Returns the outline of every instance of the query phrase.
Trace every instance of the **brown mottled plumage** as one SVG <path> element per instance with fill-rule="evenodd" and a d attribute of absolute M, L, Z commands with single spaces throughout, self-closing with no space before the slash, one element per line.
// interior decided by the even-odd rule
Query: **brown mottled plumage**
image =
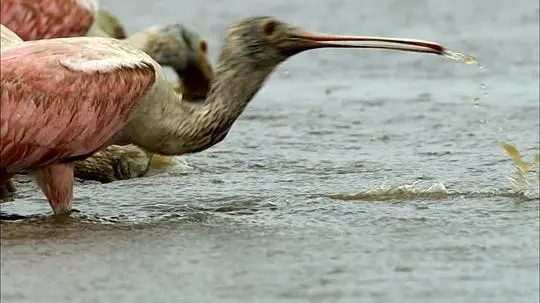
<path fill-rule="evenodd" d="M 133 145 L 122 146 L 112 145 L 97 152 L 87 159 L 75 162 L 75 177 L 84 180 L 93 180 L 105 183 L 111 182 L 117 180 L 121 180 L 142 177 L 149 170 L 150 166 L 151 155 L 138 147 Z"/>
<path fill-rule="evenodd" d="M 138 33 L 131 38 L 133 42 L 146 52 L 159 63 L 165 63 L 173 66 L 179 79 L 175 86 L 175 90 L 183 95 L 183 100 L 188 101 L 206 99 L 210 81 L 213 76 L 213 70 L 207 59 L 207 42 L 201 38 L 199 34 L 179 24 L 153 27 L 144 32 Z M 75 178 L 82 180 L 92 180 L 104 183 L 141 177 L 145 175 L 151 168 L 163 168 L 168 166 L 171 160 L 169 157 L 151 153 L 133 145 L 121 146 L 112 145 L 95 153 L 89 158 L 75 162 Z M 121 27 L 119 21 L 112 15 L 104 10 L 99 10 L 98 15 L 104 17 L 98 23 L 104 32 L 112 32 L 111 28 Z M 187 58 L 195 58 L 182 64 L 180 56 L 174 56 L 178 49 L 188 49 Z"/>
<path fill-rule="evenodd" d="M 168 66 L 172 68 L 183 83 L 187 83 L 190 88 L 185 91 L 189 91 L 198 97 L 205 96 L 213 76 L 213 69 L 209 62 L 207 54 L 208 48 L 207 42 L 196 32 L 184 25 L 176 24 L 161 25 L 149 27 L 145 31 L 139 32 L 131 36 L 127 39 L 132 45 L 142 50 L 148 54 L 162 66 Z"/>
<path fill-rule="evenodd" d="M 3 199 L 7 197 L 16 191 L 16 188 L 14 182 L 11 177 L 14 175 L 8 175 L 4 172 L 3 174 L 1 170 L 0 171 L 0 176 L 4 175 L 6 177 L 0 177 L 0 199 Z"/>
<path fill-rule="evenodd" d="M 75 177 L 80 180 L 89 180 L 98 181 L 102 183 L 109 183 L 115 181 L 143 177 L 146 173 L 152 169 L 156 169 L 160 170 L 169 167 L 171 161 L 170 157 L 157 154 L 153 154 L 131 144 L 124 146 L 119 146 L 115 145 L 109 146 L 95 153 L 89 158 L 75 162 Z M 184 84 L 180 86 L 176 86 L 176 90 L 186 96 L 201 96 L 205 98 L 207 92 L 203 92 L 199 86 L 193 87 Z"/>
<path fill-rule="evenodd" d="M 171 24 L 151 27 L 130 37 L 129 41 L 135 46 L 149 54 L 152 58 L 162 65 L 171 66 L 178 76 L 178 82 L 174 84 L 176 91 L 184 95 L 184 100 L 204 99 L 208 91 L 209 84 L 213 76 L 213 70 L 207 57 L 208 46 L 206 41 L 196 32 L 180 24 Z M 106 183 L 114 181 L 142 177 L 147 171 L 153 167 L 162 169 L 170 164 L 171 159 L 166 156 L 149 153 L 134 145 L 118 146 L 113 145 L 105 148 L 95 153 L 89 158 L 75 162 L 75 177 L 80 180 L 91 180 Z M 99 9 L 95 25 L 99 28 L 91 31 L 88 35 L 105 36 L 109 35 L 113 38 L 120 39 L 125 38 L 125 31 L 117 18 L 106 10 Z M 5 197 L 16 191 L 15 183 L 10 179 L 0 183 L 0 198 Z M 22 40 L 10 31 L 2 31 L 2 48 Z M 17 175 L 14 181 L 18 181 Z"/>
<path fill-rule="evenodd" d="M 165 155 L 178 155 L 199 152 L 213 146 L 223 140 L 236 120 L 276 67 L 291 56 L 307 50 L 326 47 L 343 48 L 377 48 L 416 52 L 432 53 L 440 55 L 446 50 L 438 44 L 426 41 L 370 37 L 335 36 L 322 34 L 310 33 L 281 22 L 271 17 L 253 17 L 238 22 L 230 27 L 224 41 L 217 68 L 206 99 L 202 99 L 189 101 L 176 93 L 173 88 L 162 85 L 157 87 L 150 102 L 160 100 L 160 104 L 147 103 L 134 113 L 131 121 L 111 140 L 137 145 L 149 152 Z"/>
<path fill-rule="evenodd" d="M 446 52 L 445 48 L 438 44 L 432 42 L 416 40 L 352 36 L 339 36 L 307 32 L 269 17 L 253 17 L 239 21 L 230 27 L 225 38 L 214 78 L 211 82 L 207 98 L 198 100 L 187 100 L 177 93 L 157 63 L 139 52 L 139 62 L 148 64 L 137 67 L 145 72 L 155 71 L 154 85 L 142 98 L 130 116 L 130 120 L 103 145 L 105 146 L 134 144 L 149 152 L 164 155 L 178 155 L 199 152 L 211 147 L 224 139 L 234 123 L 277 66 L 291 56 L 307 50 L 326 47 L 343 48 L 375 48 L 428 53 L 441 55 Z M 50 202 L 56 215 L 71 211 L 72 198 L 68 197 L 61 200 Z M 117 40 L 95 40 L 96 44 L 104 48 L 102 56 L 106 58 L 109 53 L 104 50 L 120 44 Z M 52 182 L 59 178 L 62 189 L 67 189 L 67 170 L 60 176 L 47 178 Z M 125 56 L 137 63 L 132 54 L 136 53 L 134 49 L 125 49 Z M 80 38 L 69 38 L 74 43 L 87 41 Z M 38 42 L 31 45 L 47 46 L 47 42 Z M 55 167 L 69 166 L 69 158 L 67 162 Z M 115 56 L 122 54 L 116 51 Z M 79 46 L 81 52 L 84 48 Z"/>
<path fill-rule="evenodd" d="M 130 44 L 146 53 L 162 66 L 166 66 L 172 68 L 180 79 L 191 82 L 189 85 L 191 91 L 195 93 L 207 91 L 210 82 L 213 76 L 213 71 L 207 56 L 207 52 L 208 46 L 206 40 L 202 39 L 200 35 L 188 27 L 177 23 L 164 25 L 156 25 L 134 34 L 126 38 L 125 30 L 116 16 L 104 9 L 100 9 L 96 16 L 96 20 L 92 26 L 91 30 L 85 35 L 90 36 L 97 36 L 127 40 Z"/>
<path fill-rule="evenodd" d="M 378 48 L 417 52 L 432 53 L 440 55 L 446 50 L 438 44 L 426 41 L 369 37 L 334 36 L 322 34 L 310 33 L 281 22 L 271 17 L 253 17 L 241 21 L 230 27 L 224 41 L 216 72 L 206 99 L 195 102 L 186 102 L 169 87 L 160 86 L 152 101 L 163 100 L 158 107 L 140 107 L 126 127 L 114 137 L 115 142 L 123 142 L 135 144 L 149 151 L 166 155 L 178 155 L 199 152 L 211 147 L 224 139 L 235 121 L 262 86 L 268 77 L 279 64 L 294 55 L 307 50 L 326 47 L 347 48 Z"/>
<path fill-rule="evenodd" d="M 98 10 L 94 20 L 95 25 L 99 27 L 109 37 L 117 39 L 126 39 L 127 37 L 124 29 L 117 17 L 112 14 L 108 11 L 104 9 L 100 8 Z"/>

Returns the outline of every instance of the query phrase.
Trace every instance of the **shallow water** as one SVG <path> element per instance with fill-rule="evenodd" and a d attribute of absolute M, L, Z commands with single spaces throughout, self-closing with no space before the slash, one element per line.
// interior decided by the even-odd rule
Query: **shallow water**
<path fill-rule="evenodd" d="M 531 0 L 501 1 L 382 1 L 363 3 L 351 0 L 318 2 L 304 7 L 301 0 L 202 2 L 167 0 L 148 2 L 101 0 L 104 7 L 119 15 L 130 33 L 157 23 L 183 22 L 195 28 L 209 39 L 211 56 L 215 62 L 226 27 L 236 19 L 257 14 L 272 15 L 312 30 L 341 33 L 411 37 L 439 41 L 453 50 L 477 56 L 484 69 L 428 55 L 362 50 L 317 50 L 294 57 L 279 67 L 222 143 L 202 153 L 183 157 L 171 172 L 135 180 L 77 186 L 75 207 L 82 212 L 62 220 L 51 219 L 49 206 L 32 183 L 19 188 L 16 201 L 0 205 L 3 213 L 30 216 L 25 220 L 1 222 L 1 302 L 307 302 L 539 302 L 539 207 L 537 173 L 531 173 L 529 193 L 512 193 L 508 177 L 515 173 L 510 158 L 501 150 L 500 141 L 512 143 L 529 162 L 539 150 L 539 3 Z M 481 97 L 478 108 L 473 106 L 473 98 Z M 484 96 L 480 85 L 488 85 Z"/>

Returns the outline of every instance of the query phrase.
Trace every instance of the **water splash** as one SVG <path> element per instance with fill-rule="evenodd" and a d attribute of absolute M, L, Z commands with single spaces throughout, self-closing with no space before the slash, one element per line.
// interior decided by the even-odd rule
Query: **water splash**
<path fill-rule="evenodd" d="M 528 162 L 522 159 L 521 155 L 515 147 L 509 143 L 503 142 L 501 146 L 504 152 L 509 155 L 513 162 L 515 169 L 514 176 L 508 177 L 510 181 L 510 191 L 514 193 L 519 193 L 528 196 L 535 196 L 535 191 L 539 191 L 540 171 L 536 174 L 534 174 L 535 170 L 533 165 L 537 165 L 537 171 L 540 164 L 540 155 L 536 154 L 532 162 Z M 532 182 L 531 174 L 536 175 L 536 182 Z"/>
<path fill-rule="evenodd" d="M 427 199 L 434 200 L 446 198 L 451 194 L 450 192 L 443 183 L 435 183 L 426 187 L 419 187 L 418 185 L 422 181 L 417 181 L 412 184 L 408 184 L 396 186 L 392 186 L 385 184 L 380 185 L 374 188 L 356 194 L 350 195 L 338 194 L 329 196 L 331 199 L 347 201 L 357 200 L 364 201 L 389 201 L 396 200 L 401 201 L 419 199 Z"/>
<path fill-rule="evenodd" d="M 516 169 L 513 176 L 509 177 L 510 181 L 511 192 L 528 196 L 534 196 L 535 189 L 538 191 L 538 184 L 540 180 L 540 171 L 536 176 L 536 182 L 531 182 L 531 173 L 534 173 L 534 163 L 538 167 L 540 164 L 540 155 L 536 154 L 534 160 L 530 163 L 522 159 L 520 154 L 515 147 L 508 143 L 501 143 L 503 149 L 511 158 Z M 446 58 L 462 62 L 466 64 L 476 64 L 481 69 L 485 71 L 483 66 L 479 64 L 476 58 L 462 53 L 455 52 L 447 49 L 442 56 Z M 473 107 L 478 108 L 482 97 L 486 97 L 488 96 L 486 84 L 482 83 L 480 86 L 480 93 L 478 97 L 473 98 Z M 503 127 L 499 126 L 497 130 L 499 136 L 504 133 Z M 489 121 L 479 121 L 483 124 L 489 124 Z M 498 142 L 500 139 L 496 139 Z M 534 183 L 537 186 L 533 186 Z"/>
<path fill-rule="evenodd" d="M 520 202 L 537 200 L 540 201 L 539 197 L 532 192 L 522 191 L 509 191 L 506 189 L 495 189 L 487 191 L 454 191 L 447 189 L 443 183 L 436 183 L 426 186 L 418 186 L 420 180 L 412 184 L 398 185 L 383 185 L 354 194 L 343 194 L 323 195 L 326 197 L 334 200 L 355 202 L 353 201 L 374 202 L 399 202 L 417 200 L 427 200 L 431 201 L 447 199 L 478 199 L 500 197 L 513 198 Z"/>
<path fill-rule="evenodd" d="M 456 52 L 449 50 L 445 50 L 442 56 L 449 59 L 458 61 L 462 62 L 466 64 L 475 64 L 479 65 L 478 61 L 477 60 L 474 56 L 467 55 L 462 53 Z"/>
<path fill-rule="evenodd" d="M 538 167 L 540 161 L 538 160 L 539 155 L 537 154 L 533 162 L 528 162 L 523 159 L 515 147 L 508 143 L 502 142 L 501 144 L 504 152 L 508 154 L 512 160 L 515 170 L 513 176 L 509 177 L 510 181 L 510 192 L 529 197 L 535 196 L 535 191 L 538 191 L 538 186 L 533 186 L 533 184 L 538 184 L 540 175 L 536 173 L 537 177 L 536 183 L 531 181 L 531 172 L 534 176 L 534 162 Z M 460 61 L 466 64 L 477 64 L 480 69 L 485 68 L 473 57 L 468 55 L 447 50 L 443 56 L 450 59 Z M 480 93 L 478 97 L 473 98 L 473 107 L 478 108 L 482 97 L 486 97 L 488 96 L 486 84 L 482 83 L 480 86 Z M 501 141 L 500 136 L 504 136 L 505 132 L 503 126 L 499 126 L 495 129 L 497 133 L 495 141 Z M 489 124 L 489 121 L 481 121 L 482 125 Z"/>
<path fill-rule="evenodd" d="M 469 65 L 477 65 L 479 69 L 485 72 L 484 66 L 478 62 L 478 60 L 473 56 L 457 52 L 450 50 L 445 50 L 442 56 L 448 59 L 462 62 Z M 479 108 L 481 103 L 482 99 L 488 96 L 487 90 L 488 86 L 484 83 L 480 83 L 480 90 L 478 96 L 472 98 L 472 104 L 474 108 Z"/>
<path fill-rule="evenodd" d="M 153 154 L 150 159 L 148 172 L 144 175 L 147 177 L 158 175 L 165 173 L 174 174 L 179 173 L 181 174 L 189 171 L 193 171 L 195 168 L 190 165 L 184 158 L 176 156 L 166 156 L 157 154 Z"/>
<path fill-rule="evenodd" d="M 171 156 L 168 156 L 156 154 L 152 154 L 150 157 L 149 165 L 151 169 L 165 169 L 170 167 L 174 165 L 174 164 L 173 160 Z"/>

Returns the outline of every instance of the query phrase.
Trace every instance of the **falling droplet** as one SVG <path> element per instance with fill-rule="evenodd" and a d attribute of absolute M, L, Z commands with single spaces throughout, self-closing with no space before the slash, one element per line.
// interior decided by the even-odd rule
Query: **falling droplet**
<path fill-rule="evenodd" d="M 482 83 L 480 87 L 481 87 L 481 89 L 483 96 L 487 97 L 488 95 L 487 89 L 487 85 L 483 83 Z"/>
<path fill-rule="evenodd" d="M 475 57 L 461 53 L 452 51 L 450 50 L 445 50 L 442 56 L 449 59 L 458 61 L 462 62 L 466 64 L 475 64 L 477 65 L 479 69 L 483 69 L 485 67 L 483 65 L 479 64 Z M 487 90 L 487 85 L 483 83 L 480 86 L 480 95 L 484 97 L 488 95 Z M 481 97 L 479 96 L 474 98 L 473 97 L 472 103 L 474 108 L 479 108 L 480 106 L 480 101 Z"/>
<path fill-rule="evenodd" d="M 478 63 L 475 57 L 460 53 L 449 50 L 445 50 L 442 56 L 446 58 L 458 61 L 460 61 L 466 64 L 478 64 Z"/>
<path fill-rule="evenodd" d="M 480 99 L 479 97 L 475 97 L 472 101 L 473 103 L 473 107 L 475 108 L 479 108 L 480 106 Z"/>

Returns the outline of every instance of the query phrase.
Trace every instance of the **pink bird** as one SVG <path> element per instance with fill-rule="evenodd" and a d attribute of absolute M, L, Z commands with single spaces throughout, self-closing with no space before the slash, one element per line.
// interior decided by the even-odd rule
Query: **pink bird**
<path fill-rule="evenodd" d="M 184 100 L 167 79 L 159 64 L 148 55 L 123 41 L 113 39 L 84 37 L 53 39 L 18 42 L 1 49 L 1 55 L 0 172 L 0 183 L 21 169 L 35 169 L 36 181 L 47 198 L 55 214 L 70 213 L 73 197 L 73 162 L 85 158 L 105 146 L 134 144 L 150 152 L 163 155 L 178 155 L 202 151 L 215 145 L 225 138 L 233 124 L 276 67 L 291 56 L 310 49 L 329 47 L 354 48 L 375 48 L 430 53 L 442 55 L 446 50 L 438 43 L 416 40 L 353 36 L 341 36 L 311 33 L 269 17 L 253 17 L 238 22 L 230 27 L 224 41 L 218 65 L 207 96 L 200 100 Z"/>
<path fill-rule="evenodd" d="M 1 0 L 1 12 L 0 19 L 3 25 L 12 30 L 25 41 L 42 39 L 68 37 L 84 36 L 88 31 L 92 25 L 97 11 L 97 0 Z"/>

